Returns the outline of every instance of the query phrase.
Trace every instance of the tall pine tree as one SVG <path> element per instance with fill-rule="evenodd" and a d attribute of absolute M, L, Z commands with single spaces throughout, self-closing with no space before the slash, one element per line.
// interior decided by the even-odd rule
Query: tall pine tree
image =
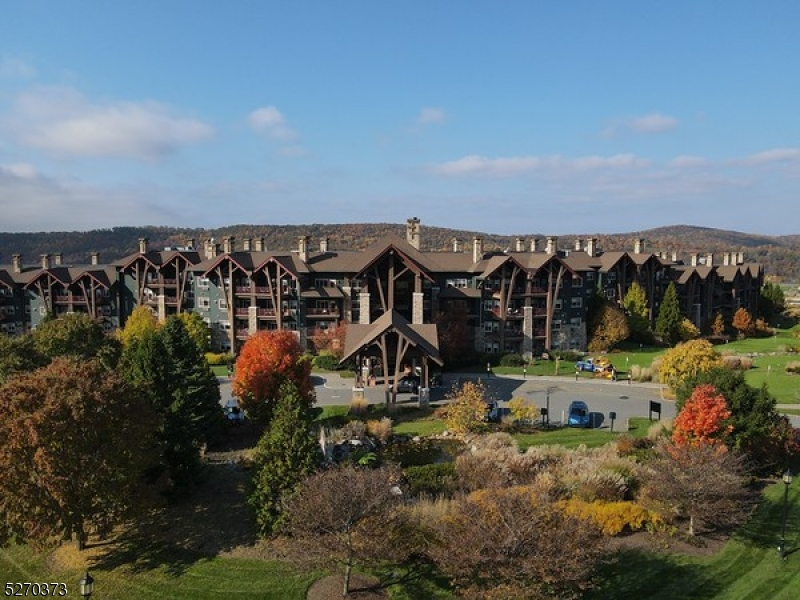
<path fill-rule="evenodd" d="M 258 443 L 254 456 L 255 468 L 252 491 L 248 501 L 255 510 L 260 531 L 264 535 L 271 535 L 278 532 L 285 520 L 282 508 L 282 498 L 293 491 L 299 482 L 314 470 L 321 457 L 319 448 L 311 433 L 313 418 L 310 407 L 293 382 L 287 380 L 280 388 L 278 401 L 269 427 Z"/>
<path fill-rule="evenodd" d="M 133 338 L 126 344 L 122 361 L 122 369 L 127 379 L 143 387 L 148 391 L 154 406 L 164 419 L 160 435 L 163 446 L 162 467 L 166 470 L 173 485 L 183 488 L 195 480 L 199 472 L 201 449 L 220 433 L 224 418 L 220 404 L 219 385 L 200 350 L 191 338 L 181 320 L 171 316 L 160 329 Z"/>
<path fill-rule="evenodd" d="M 670 283 L 666 291 L 661 303 L 655 327 L 655 333 L 666 343 L 672 346 L 679 342 L 681 338 L 681 325 L 683 318 L 681 312 L 676 288 L 674 283 Z"/>

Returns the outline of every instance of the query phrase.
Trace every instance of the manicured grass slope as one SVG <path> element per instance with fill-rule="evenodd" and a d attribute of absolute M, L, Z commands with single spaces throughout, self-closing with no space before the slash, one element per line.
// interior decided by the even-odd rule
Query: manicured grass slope
<path fill-rule="evenodd" d="M 679 598 L 727 600 L 797 599 L 800 583 L 800 486 L 790 489 L 787 528 L 787 558 L 782 563 L 778 555 L 777 546 L 782 522 L 784 484 L 778 483 L 766 489 L 766 498 L 750 522 L 740 529 L 718 554 L 708 557 L 692 557 L 681 555 L 635 551 L 623 551 L 616 562 L 604 571 L 606 580 L 600 588 L 587 595 L 589 599 L 641 598 L 671 600 Z"/>

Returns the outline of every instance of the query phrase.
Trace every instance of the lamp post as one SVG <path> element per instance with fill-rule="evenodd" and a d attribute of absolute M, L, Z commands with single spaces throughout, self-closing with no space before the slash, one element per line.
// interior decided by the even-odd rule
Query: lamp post
<path fill-rule="evenodd" d="M 92 596 L 93 590 L 94 579 L 87 570 L 84 576 L 79 582 L 79 592 L 82 597 L 87 600 Z"/>
<path fill-rule="evenodd" d="M 786 552 L 785 545 L 785 535 L 788 506 L 788 491 L 793 477 L 791 471 L 787 468 L 786 472 L 783 475 L 782 479 L 785 486 L 784 493 L 784 505 L 782 527 L 781 536 L 778 547 L 780 559 L 785 559 Z"/>

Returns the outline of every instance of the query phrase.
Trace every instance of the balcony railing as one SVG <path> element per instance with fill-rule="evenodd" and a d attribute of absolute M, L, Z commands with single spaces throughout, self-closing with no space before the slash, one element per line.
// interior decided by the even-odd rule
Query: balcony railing
<path fill-rule="evenodd" d="M 318 317 L 316 316 L 329 317 L 339 317 L 340 312 L 338 308 L 332 309 L 310 308 L 306 312 L 307 316 Z"/>

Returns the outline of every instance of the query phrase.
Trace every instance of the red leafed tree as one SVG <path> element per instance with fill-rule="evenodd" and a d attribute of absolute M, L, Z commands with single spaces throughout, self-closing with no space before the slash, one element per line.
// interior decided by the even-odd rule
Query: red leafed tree
<path fill-rule="evenodd" d="M 343 356 L 347 331 L 347 324 L 344 320 L 337 324 L 326 329 L 315 328 L 309 337 L 318 353 L 328 353 L 339 359 Z"/>
<path fill-rule="evenodd" d="M 732 326 L 739 331 L 740 337 L 745 337 L 753 332 L 754 326 L 752 317 L 748 311 L 744 307 L 740 307 L 733 316 L 732 322 Z"/>
<path fill-rule="evenodd" d="M 731 417 L 731 413 L 724 398 L 713 385 L 704 384 L 696 387 L 691 396 L 686 402 L 674 422 L 672 438 L 675 445 L 696 445 L 707 444 L 712 445 L 722 442 L 724 438 L 732 429 L 727 420 Z"/>
<path fill-rule="evenodd" d="M 262 424 L 269 423 L 283 383 L 290 380 L 296 386 L 300 398 L 307 400 L 310 405 L 314 400 L 313 388 L 310 377 L 311 363 L 303 354 L 296 336 L 292 331 L 262 331 L 250 336 L 242 348 L 236 361 L 233 382 L 233 391 L 250 418 Z"/>

